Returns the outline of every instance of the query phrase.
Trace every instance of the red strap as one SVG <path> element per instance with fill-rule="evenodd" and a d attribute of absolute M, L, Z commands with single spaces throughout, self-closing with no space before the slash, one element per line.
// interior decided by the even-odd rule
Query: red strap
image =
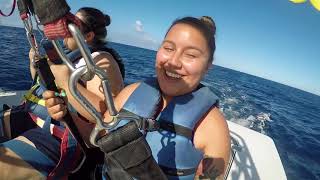
<path fill-rule="evenodd" d="M 63 135 L 65 130 L 62 128 L 55 125 L 54 125 L 51 133 L 58 138 L 61 139 L 63 138 Z M 35 115 L 30 112 L 29 113 L 29 114 L 33 121 L 39 126 L 39 121 L 43 121 L 43 120 L 39 118 Z M 40 122 L 43 123 L 45 122 Z"/>
<path fill-rule="evenodd" d="M 81 159 L 81 150 L 77 143 L 77 145 L 75 150 L 74 153 L 68 152 L 70 151 L 69 138 L 73 138 L 71 134 L 70 133 L 68 128 L 65 129 L 60 147 L 60 158 L 58 163 L 48 176 L 47 180 L 59 179 L 63 180 L 67 180 L 68 178 L 68 174 L 74 169 Z"/>
<path fill-rule="evenodd" d="M 28 18 L 28 13 L 24 13 L 20 15 L 20 18 L 23 20 L 27 18 Z"/>
<path fill-rule="evenodd" d="M 4 14 L 0 9 L 0 14 L 3 16 L 7 17 L 13 14 L 16 4 L 16 0 L 13 0 L 13 3 L 11 11 L 8 15 Z"/>
<path fill-rule="evenodd" d="M 60 57 L 55 49 L 54 48 L 52 49 L 46 50 L 46 53 L 48 57 L 51 62 L 54 62 L 60 59 Z"/>
<path fill-rule="evenodd" d="M 72 36 L 68 29 L 68 24 L 71 23 L 72 23 L 80 27 L 81 23 L 81 22 L 76 16 L 69 12 L 64 16 L 62 18 L 52 22 L 44 25 L 44 33 L 47 37 L 48 39 L 53 40 L 61 38 L 71 37 Z"/>

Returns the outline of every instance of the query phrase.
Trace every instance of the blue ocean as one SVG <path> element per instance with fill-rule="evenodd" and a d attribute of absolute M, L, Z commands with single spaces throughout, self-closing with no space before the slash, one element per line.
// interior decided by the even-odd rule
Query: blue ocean
<path fill-rule="evenodd" d="M 280 154 L 287 176 L 289 180 L 320 179 L 320 96 L 315 95 L 304 91 L 271 81 L 233 70 L 218 66 L 214 66 L 209 72 L 204 80 L 204 84 L 208 85 L 220 98 L 220 108 L 227 120 L 235 122 L 241 125 L 267 135 L 273 139 Z M 28 57 L 29 45 L 26 39 L 24 29 L 11 27 L 0 26 L 0 32 L 1 36 L 0 43 L 0 93 L 12 90 L 24 90 L 30 87 L 31 83 L 31 78 L 29 74 L 29 62 Z M 154 71 L 155 51 L 140 48 L 116 43 L 109 43 L 109 45 L 117 50 L 122 57 L 124 61 L 126 69 L 126 83 L 130 83 L 150 77 L 154 76 Z"/>

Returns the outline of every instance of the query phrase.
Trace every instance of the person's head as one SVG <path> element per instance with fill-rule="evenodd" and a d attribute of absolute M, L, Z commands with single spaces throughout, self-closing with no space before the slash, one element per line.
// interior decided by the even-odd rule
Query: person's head
<path fill-rule="evenodd" d="M 204 16 L 198 19 L 193 17 L 185 17 L 174 21 L 168 30 L 162 43 L 157 53 L 156 60 L 156 69 L 158 81 L 161 89 L 163 93 L 169 96 L 176 96 L 188 93 L 196 89 L 205 74 L 211 65 L 213 60 L 213 56 L 215 49 L 215 35 L 216 29 L 214 21 L 210 17 Z"/>
<path fill-rule="evenodd" d="M 109 16 L 104 14 L 104 13 L 97 9 L 89 7 L 84 7 L 79 9 L 75 15 L 81 22 L 81 30 L 87 43 L 88 44 L 94 47 L 97 47 L 102 46 L 105 44 L 105 40 L 107 35 L 107 31 L 106 27 L 110 24 L 111 20 Z M 66 38 L 64 39 L 64 43 L 65 45 L 68 49 L 73 50 L 77 49 L 77 45 L 72 37 L 70 38 Z"/>

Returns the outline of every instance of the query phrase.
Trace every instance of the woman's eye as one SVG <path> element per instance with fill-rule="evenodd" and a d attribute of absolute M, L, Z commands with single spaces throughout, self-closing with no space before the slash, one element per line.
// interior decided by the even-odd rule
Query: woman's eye
<path fill-rule="evenodd" d="M 189 58 L 194 58 L 197 57 L 193 54 L 187 54 L 185 55 Z"/>
<path fill-rule="evenodd" d="M 169 52 L 175 51 L 174 50 L 174 49 L 170 47 L 164 47 L 165 50 Z"/>

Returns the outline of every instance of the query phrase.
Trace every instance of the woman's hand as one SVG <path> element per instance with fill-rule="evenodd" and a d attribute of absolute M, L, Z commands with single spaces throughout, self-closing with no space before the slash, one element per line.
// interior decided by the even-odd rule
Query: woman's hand
<path fill-rule="evenodd" d="M 57 97 L 57 92 L 47 90 L 43 93 L 43 97 L 45 101 L 45 104 L 47 108 L 49 114 L 53 119 L 57 120 L 61 120 L 65 115 L 67 111 L 67 106 L 65 102 L 61 97 Z"/>

